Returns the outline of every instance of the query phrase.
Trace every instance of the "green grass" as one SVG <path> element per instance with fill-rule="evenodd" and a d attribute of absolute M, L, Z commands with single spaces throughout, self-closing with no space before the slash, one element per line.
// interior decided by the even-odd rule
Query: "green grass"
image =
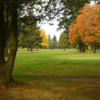
<path fill-rule="evenodd" d="M 54 76 L 61 77 L 68 77 L 87 78 L 100 78 L 100 51 L 96 51 L 99 52 L 95 54 L 91 53 L 81 53 L 77 53 L 79 52 L 73 49 L 69 49 L 65 51 L 57 49 L 58 50 L 50 50 L 42 49 L 38 51 L 34 51 L 33 54 L 25 50 L 27 49 L 20 49 L 17 54 L 15 65 L 13 72 L 13 76 L 16 81 L 20 83 L 20 85 L 16 87 L 10 88 L 9 89 L 0 91 L 0 100 L 100 100 L 100 84 L 93 83 L 89 82 L 79 81 L 66 80 L 54 79 L 40 79 L 32 76 L 49 76 L 56 77 Z M 5 96 L 6 94 L 6 98 Z"/>
<path fill-rule="evenodd" d="M 18 52 L 15 64 L 14 73 L 13 72 L 14 77 L 31 75 L 36 76 L 58 76 L 75 77 L 89 77 L 100 78 L 100 54 L 96 53 L 98 54 L 79 54 L 78 51 L 74 50 L 66 50 L 65 52 L 62 50 L 45 50 L 35 51 L 32 53 L 25 51 L 20 51 L 22 50 L 18 51 Z"/>

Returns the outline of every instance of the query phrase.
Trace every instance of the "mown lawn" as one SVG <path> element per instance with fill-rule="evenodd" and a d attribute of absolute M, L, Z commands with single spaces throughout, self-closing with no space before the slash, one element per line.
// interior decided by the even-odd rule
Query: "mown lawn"
<path fill-rule="evenodd" d="M 75 77 L 89 77 L 100 78 L 100 55 L 99 53 L 95 54 L 89 53 L 91 54 L 85 53 L 87 54 L 79 54 L 78 51 L 74 50 L 66 50 L 65 52 L 62 50 L 43 50 L 35 51 L 32 53 L 22 50 L 23 51 L 19 50 L 17 56 L 14 71 L 13 75 L 17 78 L 17 77 L 30 75 L 35 76 L 58 76 Z"/>
<path fill-rule="evenodd" d="M 56 79 L 51 78 L 51 79 L 46 78 L 47 77 L 63 77 L 68 78 L 70 77 L 75 78 L 100 79 L 100 51 L 99 51 L 95 54 L 88 52 L 79 54 L 78 51 L 70 49 L 66 50 L 65 52 L 62 50 L 56 49 L 58 50 L 50 50 L 42 49 L 38 51 L 34 50 L 33 53 L 28 52 L 26 49 L 19 49 L 19 51 L 18 51 L 15 63 L 14 71 L 13 72 L 13 76 L 16 81 L 20 83 L 21 84 L 16 87 L 13 87 L 6 90 L 4 90 L 0 91 L 0 100 L 100 100 L 100 84 L 98 83 L 86 81 L 66 80 L 58 79 L 54 78 Z M 45 78 L 41 78 L 40 79 L 41 76 Z M 5 96 L 6 94 L 6 98 Z"/>

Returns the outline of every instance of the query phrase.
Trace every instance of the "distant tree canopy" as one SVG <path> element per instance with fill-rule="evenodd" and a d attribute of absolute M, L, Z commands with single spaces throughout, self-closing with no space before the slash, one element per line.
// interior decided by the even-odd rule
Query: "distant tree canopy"
<path fill-rule="evenodd" d="M 54 35 L 52 39 L 52 48 L 55 49 L 57 48 L 57 39 L 55 35 Z"/>
<path fill-rule="evenodd" d="M 48 49 L 52 48 L 51 47 L 51 37 L 49 33 L 48 38 Z"/>
<path fill-rule="evenodd" d="M 59 48 L 65 49 L 64 50 L 64 52 L 67 46 L 68 46 L 68 42 L 66 34 L 63 32 L 62 32 L 60 36 L 59 43 Z"/>
<path fill-rule="evenodd" d="M 57 39 L 55 35 L 54 36 L 51 40 L 51 37 L 49 33 L 48 38 L 48 49 L 56 49 L 57 47 Z"/>
<path fill-rule="evenodd" d="M 57 39 L 55 35 L 54 36 L 52 39 L 53 41 L 57 42 Z"/>
<path fill-rule="evenodd" d="M 91 45 L 93 47 L 93 51 L 96 52 L 96 46 L 99 42 L 100 44 L 100 29 L 99 18 L 100 4 L 91 5 L 87 4 L 89 5 L 85 5 L 80 11 L 79 9 L 79 14 L 78 14 L 76 19 L 69 27 L 69 42 L 72 44 L 74 44 L 78 42 L 79 43 L 85 44 L 87 45 Z"/>
<path fill-rule="evenodd" d="M 61 0 L 61 4 L 59 4 L 64 6 L 60 6 L 62 7 L 58 9 L 60 9 L 60 14 L 61 12 L 62 16 L 58 15 L 61 17 L 58 18 L 59 22 L 59 28 L 57 29 L 63 29 L 61 28 L 65 29 L 65 30 L 68 34 L 68 27 L 76 18 L 79 10 L 86 4 L 88 4 L 92 1 L 96 2 L 97 1 L 99 0 Z"/>

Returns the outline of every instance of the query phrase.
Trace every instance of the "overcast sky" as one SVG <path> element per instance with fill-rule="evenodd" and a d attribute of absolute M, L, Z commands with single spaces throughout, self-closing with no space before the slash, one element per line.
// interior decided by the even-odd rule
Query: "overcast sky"
<path fill-rule="evenodd" d="M 41 28 L 45 30 L 46 35 L 50 34 L 51 38 L 55 35 L 56 35 L 57 39 L 58 40 L 59 40 L 60 34 L 62 31 L 63 30 L 57 31 L 58 25 L 58 21 L 54 20 L 52 23 L 55 25 L 49 25 L 49 23 L 45 24 L 43 24 L 42 23 Z"/>

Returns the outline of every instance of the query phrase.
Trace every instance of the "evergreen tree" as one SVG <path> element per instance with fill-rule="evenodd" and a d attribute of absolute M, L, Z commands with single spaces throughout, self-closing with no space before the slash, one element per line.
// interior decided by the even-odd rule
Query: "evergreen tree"
<path fill-rule="evenodd" d="M 57 44 L 56 46 L 57 43 L 57 40 L 55 34 L 54 37 L 51 39 L 50 33 L 48 36 L 48 49 L 53 49 L 57 48 Z"/>
<path fill-rule="evenodd" d="M 53 41 L 57 42 L 57 39 L 55 35 L 54 36 L 52 39 Z"/>
<path fill-rule="evenodd" d="M 51 38 L 50 33 L 48 36 L 48 49 L 51 49 L 51 40 L 52 42 Z"/>
<path fill-rule="evenodd" d="M 37 48 L 38 51 L 38 47 L 39 48 L 42 41 L 42 37 L 40 35 L 40 30 L 39 32 L 40 28 L 38 27 L 37 26 L 37 22 L 34 22 L 34 23 L 28 25 L 24 23 L 22 27 L 21 26 L 22 33 L 20 33 L 18 40 L 19 38 L 19 46 L 28 48 L 28 52 L 30 48 L 31 51 L 31 53 L 33 48 Z M 30 10 L 29 10 L 28 15 L 29 17 L 27 19 L 29 24 L 30 23 L 31 23 L 31 18 L 33 15 L 32 11 Z"/>
<path fill-rule="evenodd" d="M 33 25 L 29 25 L 27 26 L 25 27 L 27 28 L 24 28 L 25 33 L 21 33 L 19 37 L 19 44 L 20 46 L 28 48 L 28 51 L 30 49 L 32 53 L 32 51 L 33 48 L 37 48 L 37 50 L 40 46 L 42 41 L 42 37 L 40 35 L 39 27 L 38 27 L 35 25 L 31 26 Z"/>
<path fill-rule="evenodd" d="M 32 49 L 35 48 L 39 48 L 39 47 L 41 44 L 42 38 L 40 36 L 40 32 L 38 28 L 37 27 L 31 26 L 30 28 L 29 26 L 29 31 L 26 38 L 26 42 L 27 44 L 26 46 L 28 49 L 29 47 L 32 53 Z"/>
<path fill-rule="evenodd" d="M 65 48 L 67 47 L 68 43 L 67 38 L 66 40 L 66 35 L 63 31 L 60 36 L 59 43 L 59 48 L 63 48 L 65 52 Z"/>
<path fill-rule="evenodd" d="M 26 35 L 24 33 L 20 33 L 18 37 L 18 47 L 26 48 L 25 47 L 26 44 L 25 43 Z"/>
<path fill-rule="evenodd" d="M 57 40 L 55 34 L 54 37 L 52 39 L 52 47 L 53 49 L 57 48 Z"/>

